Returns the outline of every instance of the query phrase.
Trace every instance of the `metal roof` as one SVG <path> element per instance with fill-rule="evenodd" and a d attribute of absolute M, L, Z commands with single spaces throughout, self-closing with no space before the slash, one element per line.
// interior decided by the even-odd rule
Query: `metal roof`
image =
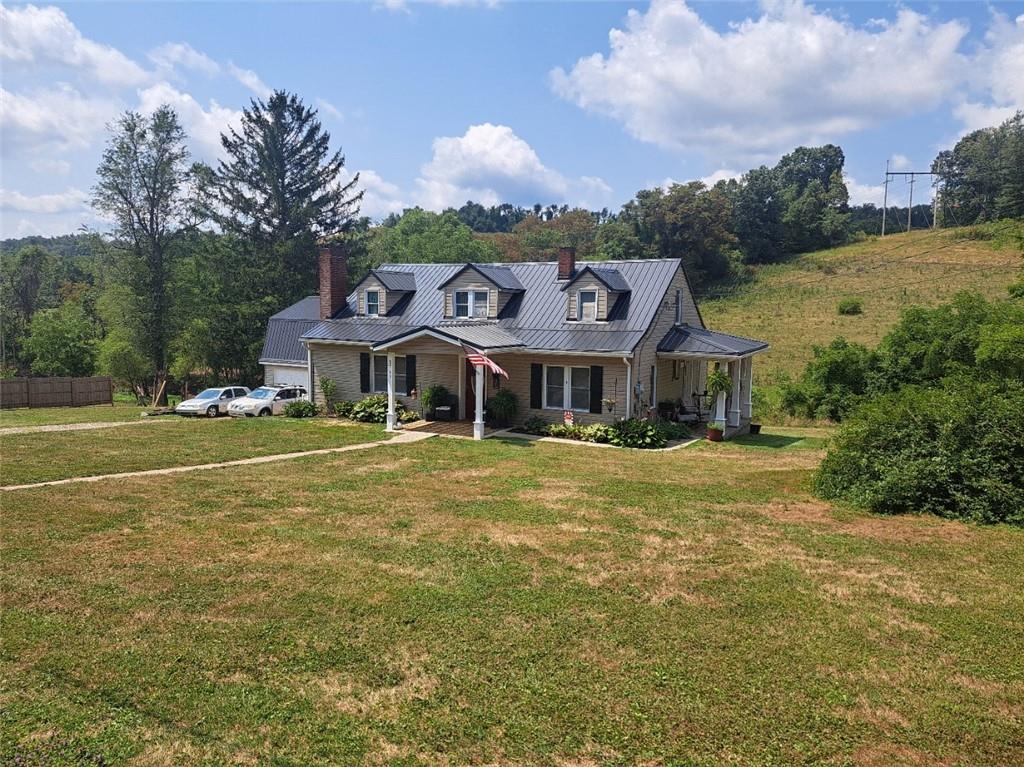
<path fill-rule="evenodd" d="M 603 266 L 597 267 L 588 265 L 582 269 L 578 270 L 571 280 L 568 281 L 562 288 L 563 291 L 573 284 L 582 276 L 587 273 L 591 274 L 605 285 L 609 290 L 617 292 L 626 292 L 630 291 L 630 287 L 619 271 L 616 269 Z"/>
<path fill-rule="evenodd" d="M 319 312 L 320 310 L 319 295 L 313 295 L 305 298 L 271 316 L 270 320 L 285 319 L 292 320 L 296 319 L 309 320 L 318 320 L 320 316 Z"/>
<path fill-rule="evenodd" d="M 263 349 L 259 360 L 259 364 L 277 363 L 300 363 L 305 364 L 307 360 L 306 348 L 300 340 L 306 332 L 310 331 L 320 323 L 319 318 L 311 320 L 283 319 L 272 317 L 268 323 Z"/>
<path fill-rule="evenodd" d="M 480 329 L 461 333 L 480 333 L 468 344 L 496 348 L 489 334 L 498 329 L 531 349 L 554 351 L 584 351 L 630 354 L 650 326 L 680 265 L 678 258 L 614 262 L 614 268 L 606 262 L 591 262 L 599 269 L 617 272 L 631 291 L 621 294 L 610 309 L 607 322 L 583 324 L 566 320 L 566 299 L 561 289 L 565 283 L 557 281 L 557 262 L 508 263 L 500 266 L 455 264 L 385 264 L 379 270 L 411 272 L 419 289 L 408 295 L 383 318 L 357 317 L 355 292 L 348 297 L 347 306 L 333 319 L 317 323 L 303 335 L 304 339 L 349 342 L 375 345 L 423 327 L 444 328 L 473 326 Z M 471 322 L 446 320 L 443 315 L 444 301 L 432 288 L 439 288 L 468 266 L 489 268 L 491 273 L 506 272 L 514 279 L 502 284 L 519 284 L 522 290 L 509 300 L 497 320 Z"/>
<path fill-rule="evenodd" d="M 388 290 L 392 291 L 411 292 L 416 290 L 416 285 L 415 276 L 413 272 L 381 269 L 375 269 L 370 271 L 384 286 Z"/>
<path fill-rule="evenodd" d="M 464 343 L 479 350 L 491 350 L 521 348 L 525 344 L 519 339 L 492 323 L 483 322 L 474 324 L 464 323 L 446 323 L 435 326 L 423 326 L 412 328 L 381 343 L 374 346 L 375 349 L 400 343 L 425 335 L 441 338 L 455 344 Z"/>
<path fill-rule="evenodd" d="M 492 264 L 469 263 L 462 266 L 447 279 L 438 286 L 439 289 L 443 288 L 450 282 L 468 269 L 474 270 L 490 281 L 501 290 L 514 291 L 520 291 L 524 288 L 509 267 Z"/>
<path fill-rule="evenodd" d="M 767 349 L 769 345 L 765 342 L 687 325 L 678 325 L 671 328 L 666 335 L 659 343 L 657 348 L 658 352 L 669 353 L 713 356 L 718 355 L 732 357 L 745 356 Z"/>

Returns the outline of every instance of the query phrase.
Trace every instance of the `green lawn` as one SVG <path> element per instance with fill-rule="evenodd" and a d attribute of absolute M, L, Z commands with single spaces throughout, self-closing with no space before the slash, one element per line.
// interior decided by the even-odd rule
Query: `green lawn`
<path fill-rule="evenodd" d="M 382 427 L 327 419 L 187 419 L 171 416 L 154 423 L 96 430 L 0 435 L 0 485 L 16 485 L 57 479 L 215 462 L 256 456 L 342 446 L 385 438 Z"/>
<path fill-rule="evenodd" d="M 0 410 L 0 429 L 15 427 L 98 422 L 132 421 L 139 420 L 146 409 L 132 404 L 116 403 L 112 405 L 101 405 L 78 407 L 44 408 L 22 408 L 11 410 Z"/>
<path fill-rule="evenodd" d="M 656 454 L 534 442 L 433 440 L 266 466 L 14 492 L 3 495 L 0 761 L 33 764 L 220 764 L 881 765 L 1008 765 L 1024 761 L 1024 531 L 919 518 L 882 518 L 833 508 L 809 496 L 806 485 L 822 451 L 797 444 L 714 445 Z M 265 422 L 201 424 L 248 442 Z M 155 435 L 140 427 L 95 433 L 96 439 L 120 442 L 118 431 Z"/>

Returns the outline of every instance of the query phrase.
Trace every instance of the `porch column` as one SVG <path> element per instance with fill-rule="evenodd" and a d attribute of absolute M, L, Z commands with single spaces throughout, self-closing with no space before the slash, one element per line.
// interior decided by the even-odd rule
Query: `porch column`
<path fill-rule="evenodd" d="M 728 426 L 739 426 L 741 414 L 741 398 L 742 368 L 741 361 L 737 360 L 729 362 L 728 370 L 732 383 L 732 391 L 730 397 L 728 417 Z"/>
<path fill-rule="evenodd" d="M 473 424 L 474 440 L 482 440 L 484 437 L 485 424 L 484 423 L 484 382 L 485 378 L 483 365 L 477 365 L 475 368 L 476 374 L 475 397 L 475 418 Z"/>
<path fill-rule="evenodd" d="M 387 386 L 388 406 L 386 418 L 386 431 L 395 431 L 397 427 L 396 402 L 395 393 L 395 354 L 389 351 L 387 355 Z"/>
<path fill-rule="evenodd" d="M 712 420 L 725 425 L 726 419 L 726 392 L 719 392 L 714 406 L 714 416 Z M 716 363 L 717 368 L 721 368 L 721 363 Z"/>
<path fill-rule="evenodd" d="M 741 395 L 741 419 L 748 421 L 752 419 L 752 367 L 753 357 L 748 357 L 742 360 L 743 383 Z"/>

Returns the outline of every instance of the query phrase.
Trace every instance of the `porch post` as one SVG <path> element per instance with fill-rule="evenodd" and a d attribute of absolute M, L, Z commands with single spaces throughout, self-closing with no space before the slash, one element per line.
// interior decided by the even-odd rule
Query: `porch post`
<path fill-rule="evenodd" d="M 474 440 L 482 440 L 484 437 L 485 424 L 484 423 L 484 382 L 485 378 L 483 365 L 477 365 L 475 368 L 476 375 L 475 398 L 475 419 L 473 423 Z"/>
<path fill-rule="evenodd" d="M 743 380 L 743 384 L 741 398 L 741 419 L 748 421 L 752 418 L 752 367 L 753 357 L 748 357 L 742 360 Z"/>
<path fill-rule="evenodd" d="M 730 398 L 728 418 L 728 425 L 733 426 L 739 426 L 741 414 L 741 395 L 742 373 L 743 367 L 740 360 L 729 361 L 729 374 L 732 380 L 732 390 Z"/>
<path fill-rule="evenodd" d="M 723 424 L 726 422 L 726 392 L 718 392 L 714 408 L 714 416 L 713 421 Z M 717 368 L 721 368 L 721 363 L 715 363 Z"/>
<path fill-rule="evenodd" d="M 395 398 L 395 354 L 389 351 L 387 355 L 387 386 L 388 406 L 386 418 L 386 431 L 395 431 L 397 427 L 396 407 Z"/>

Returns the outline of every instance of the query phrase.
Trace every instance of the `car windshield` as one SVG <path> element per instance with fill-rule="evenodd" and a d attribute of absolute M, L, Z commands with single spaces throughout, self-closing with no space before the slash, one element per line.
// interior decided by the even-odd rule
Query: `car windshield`
<path fill-rule="evenodd" d="M 218 397 L 222 390 L 215 388 L 211 388 L 205 390 L 197 395 L 196 399 L 202 400 L 213 399 Z"/>
<path fill-rule="evenodd" d="M 275 390 L 268 389 L 264 388 L 258 388 L 250 393 L 248 396 L 255 399 L 266 399 L 271 397 L 275 392 Z"/>

